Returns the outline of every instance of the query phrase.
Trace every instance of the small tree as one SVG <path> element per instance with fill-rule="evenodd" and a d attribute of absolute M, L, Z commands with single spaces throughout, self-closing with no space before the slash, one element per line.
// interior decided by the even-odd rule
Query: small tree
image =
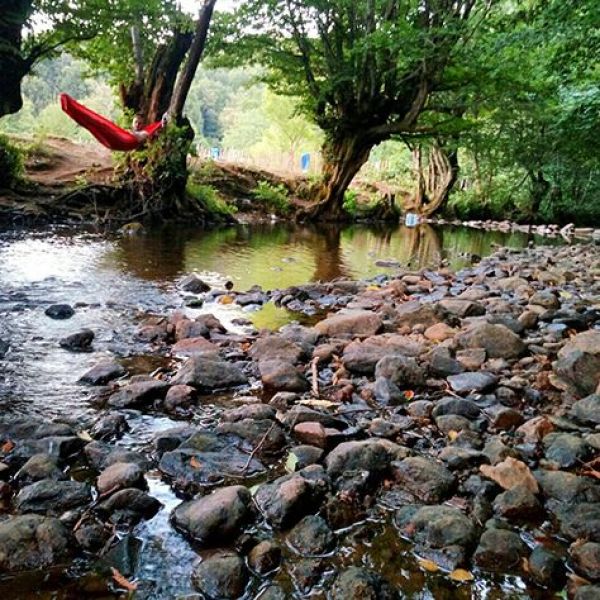
<path fill-rule="evenodd" d="M 326 134 L 322 150 L 324 162 L 322 181 L 315 191 L 315 204 L 311 215 L 334 219 L 342 218 L 344 193 L 375 145 L 400 134 L 409 136 L 419 132 L 436 130 L 436 122 L 421 123 L 420 119 L 434 95 L 459 85 L 462 75 L 458 67 L 477 37 L 478 29 L 486 17 L 492 2 L 484 0 L 364 0 L 248 0 L 235 14 L 234 22 L 238 32 L 235 62 L 261 61 L 269 68 L 268 82 L 276 92 L 295 95 L 303 98 L 303 109 Z"/>

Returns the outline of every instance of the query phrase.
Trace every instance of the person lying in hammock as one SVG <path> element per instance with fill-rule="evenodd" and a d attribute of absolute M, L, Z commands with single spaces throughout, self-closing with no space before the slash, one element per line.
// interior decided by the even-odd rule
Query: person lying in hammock
<path fill-rule="evenodd" d="M 166 126 L 167 118 L 166 113 L 161 120 L 147 126 L 143 126 L 143 118 L 137 114 L 133 121 L 133 127 L 131 131 L 122 128 L 105 117 L 79 103 L 67 94 L 62 93 L 60 97 L 61 106 L 64 112 L 80 125 L 86 129 L 102 144 L 111 150 L 118 151 L 130 151 L 138 149 L 148 140 L 157 134 Z"/>

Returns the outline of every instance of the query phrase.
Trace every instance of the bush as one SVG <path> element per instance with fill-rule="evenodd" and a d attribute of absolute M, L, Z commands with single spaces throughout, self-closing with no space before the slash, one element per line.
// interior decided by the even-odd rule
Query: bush
<path fill-rule="evenodd" d="M 359 212 L 358 199 L 358 194 L 356 190 L 351 189 L 347 189 L 344 194 L 343 209 L 352 216 L 356 216 Z"/>
<path fill-rule="evenodd" d="M 10 144 L 9 140 L 6 136 L 0 135 L 0 188 L 10 188 L 23 175 L 23 157 L 21 153 L 17 148 Z"/>
<path fill-rule="evenodd" d="M 288 213 L 291 207 L 289 201 L 287 188 L 282 184 L 273 185 L 266 181 L 260 181 L 257 186 L 252 192 L 254 197 L 265 204 L 270 209 L 283 213 Z"/>
<path fill-rule="evenodd" d="M 186 190 L 189 195 L 204 205 L 209 212 L 213 214 L 227 215 L 231 215 L 238 211 L 235 207 L 227 204 L 220 196 L 217 190 L 211 186 L 198 183 L 190 180 L 188 182 Z"/>

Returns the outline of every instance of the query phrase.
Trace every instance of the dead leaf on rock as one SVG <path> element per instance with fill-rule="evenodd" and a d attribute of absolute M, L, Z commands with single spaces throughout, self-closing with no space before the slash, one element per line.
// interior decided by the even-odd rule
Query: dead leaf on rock
<path fill-rule="evenodd" d="M 0 448 L 0 452 L 4 454 L 8 454 L 10 452 L 14 449 L 15 445 L 11 440 L 7 440 Z"/>
<path fill-rule="evenodd" d="M 115 568 L 111 567 L 112 576 L 115 582 L 121 587 L 129 591 L 133 591 L 137 590 L 137 583 L 131 582 L 126 578 Z"/>
<path fill-rule="evenodd" d="M 202 465 L 201 463 L 196 457 L 192 456 L 190 460 L 190 466 L 195 469 L 200 469 Z"/>
<path fill-rule="evenodd" d="M 440 567 L 433 561 L 426 559 L 418 559 L 418 563 L 420 567 L 424 570 L 428 572 L 434 573 L 439 571 Z"/>

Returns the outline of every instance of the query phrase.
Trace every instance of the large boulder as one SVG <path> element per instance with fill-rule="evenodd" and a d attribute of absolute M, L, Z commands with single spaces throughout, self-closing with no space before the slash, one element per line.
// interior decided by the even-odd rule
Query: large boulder
<path fill-rule="evenodd" d="M 176 507 L 172 514 L 172 520 L 175 526 L 191 537 L 198 543 L 204 546 L 208 546 L 236 536 L 252 515 L 252 497 L 247 488 L 238 485 L 221 488 L 206 496 L 191 501 L 185 502 Z"/>
<path fill-rule="evenodd" d="M 58 519 L 32 515 L 23 515 L 10 518 L 0 523 L 0 573 L 12 573 L 16 572 L 42 569 L 66 562 L 71 556 L 68 531 Z"/>
<path fill-rule="evenodd" d="M 21 511 L 59 516 L 65 511 L 85 504 L 92 499 L 89 484 L 73 481 L 57 481 L 50 479 L 44 479 L 22 488 L 15 500 L 16 507 Z"/>
<path fill-rule="evenodd" d="M 216 389 L 227 388 L 247 383 L 247 377 L 237 365 L 224 361 L 211 359 L 200 356 L 191 356 L 183 365 L 179 371 L 172 379 L 172 383 L 176 385 L 188 385 L 196 388 L 201 392 L 210 392 Z"/>
<path fill-rule="evenodd" d="M 403 488 L 424 502 L 429 503 L 439 503 L 450 496 L 456 484 L 455 476 L 444 466 L 426 458 L 414 456 L 392 463 L 392 467 L 394 479 Z"/>
<path fill-rule="evenodd" d="M 328 479 L 322 467 L 317 465 L 311 465 L 295 473 L 281 477 L 270 483 L 260 485 L 255 496 L 255 501 L 258 507 L 265 516 L 271 525 L 277 528 L 285 529 L 294 525 L 304 516 L 318 510 L 328 488 Z"/>
<path fill-rule="evenodd" d="M 195 566 L 192 575 L 193 586 L 202 593 L 203 597 L 223 600 L 242 598 L 249 577 L 249 573 L 241 557 L 230 551 L 223 551 L 204 560 Z"/>
<path fill-rule="evenodd" d="M 575 391 L 583 396 L 594 393 L 600 381 L 600 330 L 590 330 L 574 336 L 558 353 L 558 359 L 554 364 L 554 369 L 558 376 L 564 381 Z"/>
<path fill-rule="evenodd" d="M 504 325 L 484 323 L 475 326 L 458 336 L 458 342 L 461 347 L 466 348 L 482 348 L 486 351 L 488 358 L 499 358 L 510 359 L 517 358 L 524 354 L 526 347 L 520 337 Z"/>
<path fill-rule="evenodd" d="M 528 553 L 527 547 L 517 533 L 503 529 L 488 529 L 482 535 L 480 541 L 473 558 L 475 564 L 484 570 L 500 572 L 507 571 L 520 571 L 522 567 L 522 559 L 526 557 Z"/>
<path fill-rule="evenodd" d="M 163 400 L 169 388 L 169 384 L 163 381 L 157 380 L 149 380 L 132 383 L 122 388 L 110 396 L 108 400 L 108 405 L 113 408 L 138 408 L 151 405 L 156 400 Z"/>
<path fill-rule="evenodd" d="M 308 390 L 310 386 L 305 376 L 290 362 L 278 359 L 270 359 L 259 361 L 259 369 L 262 382 L 265 388 L 276 391 L 301 392 Z"/>

